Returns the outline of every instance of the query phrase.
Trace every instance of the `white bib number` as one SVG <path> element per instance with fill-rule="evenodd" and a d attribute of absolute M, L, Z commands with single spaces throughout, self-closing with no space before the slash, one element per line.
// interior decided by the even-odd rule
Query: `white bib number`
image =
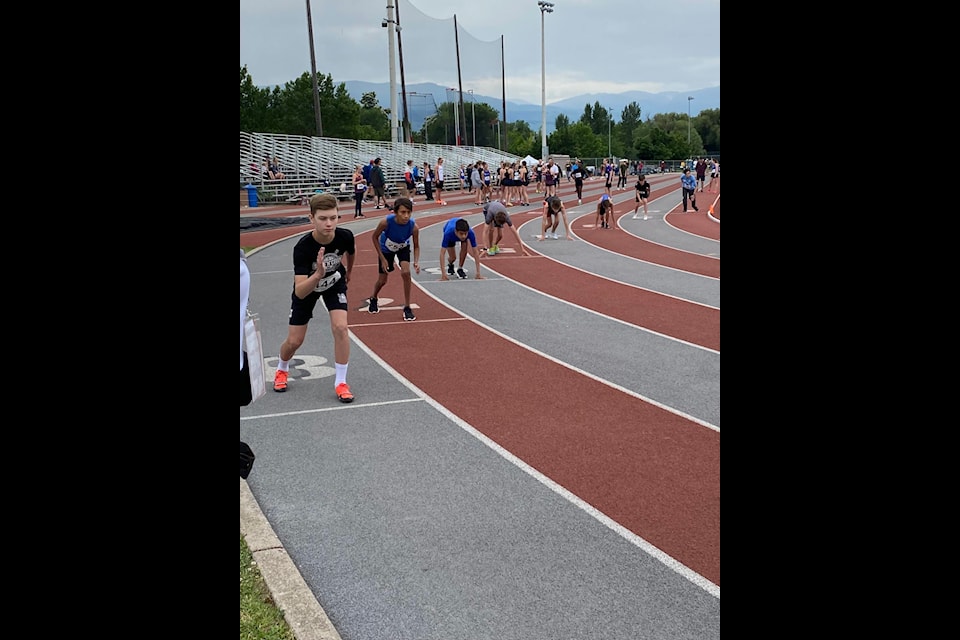
<path fill-rule="evenodd" d="M 398 243 L 388 238 L 387 238 L 384 243 L 388 250 L 395 253 L 407 246 L 409 241 L 405 241 L 402 243 Z"/>
<path fill-rule="evenodd" d="M 332 274 L 321 279 L 318 284 L 314 291 L 317 292 L 323 292 L 331 287 L 340 280 L 341 276 L 339 270 Z"/>

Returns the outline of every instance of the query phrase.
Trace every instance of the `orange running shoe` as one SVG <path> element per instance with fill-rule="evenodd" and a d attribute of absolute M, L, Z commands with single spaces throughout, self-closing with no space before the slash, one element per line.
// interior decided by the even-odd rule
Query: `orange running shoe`
<path fill-rule="evenodd" d="M 349 386 L 345 383 L 341 383 L 337 385 L 335 390 L 339 400 L 343 403 L 349 403 L 353 401 L 354 397 L 350 390 Z"/>
<path fill-rule="evenodd" d="M 273 388 L 275 392 L 285 392 L 287 388 L 288 371 L 282 371 L 278 369 L 276 372 L 275 377 L 274 384 Z"/>

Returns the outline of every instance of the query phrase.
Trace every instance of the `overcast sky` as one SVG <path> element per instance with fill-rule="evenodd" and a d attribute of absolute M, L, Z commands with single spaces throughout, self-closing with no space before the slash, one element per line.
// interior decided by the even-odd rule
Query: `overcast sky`
<path fill-rule="evenodd" d="M 541 12 L 535 0 L 240 0 L 240 67 L 245 65 L 256 86 L 282 85 L 311 70 L 306 3 L 311 9 L 317 73 L 331 75 L 335 85 L 349 80 L 390 81 L 388 31 L 381 26 L 388 2 L 398 1 L 405 83 L 431 82 L 458 87 L 454 14 L 459 34 L 461 81 L 464 90 L 492 96 L 501 95 L 501 35 L 508 100 L 541 104 Z M 720 85 L 720 0 L 554 0 L 554 12 L 544 14 L 547 104 L 587 93 L 618 93 L 635 90 L 651 92 L 695 90 Z M 400 87 L 399 55 L 395 55 L 396 87 Z"/>

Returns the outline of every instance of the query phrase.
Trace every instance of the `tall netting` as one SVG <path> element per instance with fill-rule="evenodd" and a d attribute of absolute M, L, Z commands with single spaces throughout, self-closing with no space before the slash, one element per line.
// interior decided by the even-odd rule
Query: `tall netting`
<path fill-rule="evenodd" d="M 471 109 L 470 104 L 475 96 L 487 96 L 487 100 L 477 99 L 490 105 L 503 120 L 502 106 L 503 88 L 502 42 L 499 37 L 490 41 L 481 40 L 468 33 L 469 26 L 457 15 L 455 34 L 454 17 L 435 18 L 425 14 L 407 0 L 397 0 L 401 34 L 404 80 L 407 90 L 407 104 L 408 114 L 413 130 L 419 130 L 424 120 L 434 114 L 444 102 L 455 102 L 460 107 L 460 91 L 463 91 L 463 109 L 469 122 Z M 449 88 L 443 98 L 420 95 L 411 85 L 427 82 L 434 83 Z M 398 105 L 401 115 L 403 108 L 398 54 L 397 75 Z M 471 139 L 470 125 L 465 124 L 462 111 L 460 129 L 467 139 Z M 459 47 L 459 78 L 458 73 L 458 43 Z"/>

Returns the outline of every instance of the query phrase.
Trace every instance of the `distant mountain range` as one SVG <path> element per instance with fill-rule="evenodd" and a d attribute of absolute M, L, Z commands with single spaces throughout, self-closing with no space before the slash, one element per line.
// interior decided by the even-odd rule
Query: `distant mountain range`
<path fill-rule="evenodd" d="M 564 113 L 573 123 L 579 120 L 587 104 L 592 105 L 598 102 L 602 106 L 612 110 L 616 122 L 622 109 L 634 101 L 640 106 L 643 121 L 659 113 L 686 113 L 688 106 L 688 97 L 692 95 L 691 115 L 696 116 L 701 110 L 720 109 L 720 86 L 691 91 L 652 93 L 637 91 L 619 93 L 583 94 L 546 105 L 547 133 L 553 133 L 556 116 Z M 446 87 L 430 83 L 406 84 L 411 124 L 414 129 L 420 129 L 425 118 L 433 114 L 434 108 L 432 101 L 427 108 L 422 99 L 411 101 L 410 93 L 432 95 L 437 105 L 448 101 Z M 531 104 L 524 101 L 512 101 L 507 97 L 507 119 L 512 122 L 520 120 L 526 121 L 534 132 L 539 131 L 542 117 L 541 104 Z M 374 92 L 382 108 L 390 109 L 390 84 L 361 81 L 344 81 L 347 91 L 358 102 L 365 93 Z M 475 94 L 476 101 L 486 103 L 501 113 L 503 105 L 502 97 L 492 97 Z M 402 103 L 397 106 L 402 111 Z"/>

